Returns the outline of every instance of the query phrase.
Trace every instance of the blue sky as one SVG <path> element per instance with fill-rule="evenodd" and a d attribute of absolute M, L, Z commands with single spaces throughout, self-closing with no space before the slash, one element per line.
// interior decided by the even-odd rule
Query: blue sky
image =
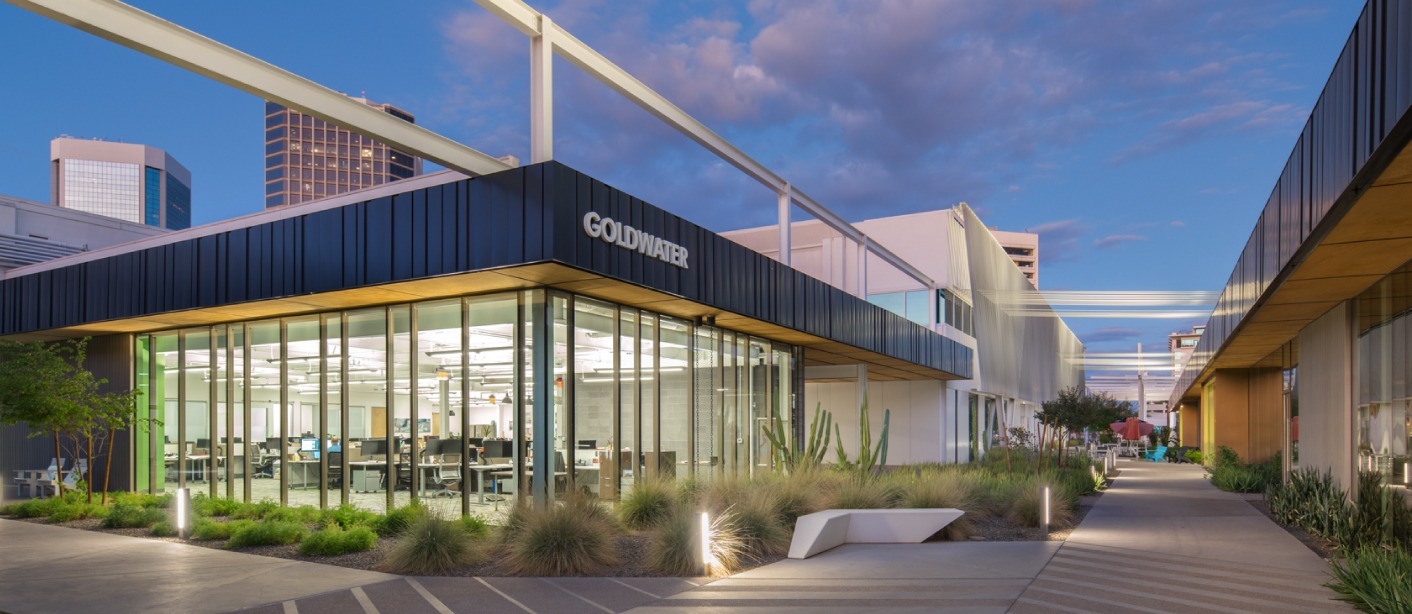
<path fill-rule="evenodd" d="M 1219 290 L 1223 285 L 1363 5 L 1362 1 L 1060 0 L 1021 2 L 782 0 L 687 2 L 531 2 L 569 30 L 847 219 L 861 219 L 970 203 L 993 227 L 1041 232 L 1041 284 L 1047 290 Z M 405 107 L 426 126 L 493 155 L 528 155 L 528 41 L 472 2 L 250 1 L 221 3 L 144 0 L 136 6 L 336 89 Z M 259 211 L 263 205 L 262 104 L 245 94 L 8 5 L 0 5 L 0 69 L 7 87 L 0 106 L 0 193 L 48 201 L 48 141 L 61 134 L 140 142 L 166 149 L 193 171 L 194 222 L 206 223 Z M 559 60 L 556 64 L 556 158 L 716 231 L 772 223 L 775 196 Z M 1071 320 L 1092 352 L 1164 345 L 1166 333 L 1199 321 Z"/>

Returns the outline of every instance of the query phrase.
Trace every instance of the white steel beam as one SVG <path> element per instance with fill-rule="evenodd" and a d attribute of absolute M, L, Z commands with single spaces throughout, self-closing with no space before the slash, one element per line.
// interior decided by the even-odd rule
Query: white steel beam
<path fill-rule="evenodd" d="M 791 210 L 792 202 L 790 185 L 786 184 L 785 188 L 778 195 L 778 204 L 779 261 L 787 266 L 792 264 Z"/>
<path fill-rule="evenodd" d="M 128 5 L 112 0 L 4 0 L 9 3 L 252 94 L 375 138 L 396 148 L 472 176 L 487 174 L 511 168 L 507 164 L 446 137 L 368 106 L 328 88 Z"/>
<path fill-rule="evenodd" d="M 554 52 L 654 116 L 658 118 L 776 193 L 783 193 L 789 183 L 771 170 L 752 158 L 621 68 L 556 24 L 547 24 L 552 33 Z M 521 0 L 474 0 L 480 5 L 505 20 L 522 33 L 532 37 L 539 34 L 541 14 Z M 863 235 L 859 230 L 794 187 L 791 191 L 793 203 L 849 239 L 863 243 Z M 936 285 L 927 275 L 881 245 L 869 242 L 868 247 L 882 259 L 928 288 Z"/>
<path fill-rule="evenodd" d="M 553 50 L 554 46 L 552 22 L 548 16 L 540 15 L 539 33 L 531 37 L 531 52 L 530 56 L 531 76 L 531 110 L 531 163 L 541 163 L 553 160 Z"/>

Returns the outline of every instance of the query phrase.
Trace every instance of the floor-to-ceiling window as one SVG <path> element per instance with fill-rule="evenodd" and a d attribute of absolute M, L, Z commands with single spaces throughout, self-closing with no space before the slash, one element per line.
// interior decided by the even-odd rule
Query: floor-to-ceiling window
<path fill-rule="evenodd" d="M 643 479 L 742 474 L 769 466 L 772 458 L 762 428 L 775 416 L 793 433 L 798 356 L 796 348 L 690 321 L 555 291 L 534 290 L 194 328 L 138 336 L 133 352 L 139 386 L 153 395 L 156 435 L 138 438 L 139 482 L 158 490 L 181 484 L 219 496 L 321 506 L 345 503 L 377 511 L 418 498 L 445 513 L 471 511 L 537 493 L 551 499 L 574 491 L 614 500 Z"/>
<path fill-rule="evenodd" d="M 1412 355 L 1412 291 L 1412 262 L 1373 285 L 1356 299 L 1357 329 L 1357 408 L 1355 440 L 1358 470 L 1378 472 L 1400 482 L 1409 460 L 1409 450 L 1412 446 Z"/>

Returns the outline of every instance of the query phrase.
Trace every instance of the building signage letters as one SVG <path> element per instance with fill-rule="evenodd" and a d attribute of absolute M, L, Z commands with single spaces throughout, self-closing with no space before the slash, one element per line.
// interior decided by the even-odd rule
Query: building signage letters
<path fill-rule="evenodd" d="M 602 217 L 596 212 L 588 212 L 583 219 L 583 230 L 589 237 L 598 238 L 607 243 L 651 257 L 684 269 L 688 269 L 688 249 L 612 219 Z"/>

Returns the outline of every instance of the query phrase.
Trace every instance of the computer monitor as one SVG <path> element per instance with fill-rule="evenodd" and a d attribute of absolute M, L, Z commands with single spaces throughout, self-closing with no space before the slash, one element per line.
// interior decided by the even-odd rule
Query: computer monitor
<path fill-rule="evenodd" d="M 468 438 L 468 442 L 471 447 L 476 448 L 483 446 L 485 439 L 477 437 L 471 437 L 473 438 Z"/>
<path fill-rule="evenodd" d="M 300 439 L 300 452 L 314 452 L 318 451 L 318 439 L 310 437 Z"/>
<path fill-rule="evenodd" d="M 585 450 L 593 450 L 597 448 L 597 444 L 596 440 L 578 440 L 578 449 Z"/>
<path fill-rule="evenodd" d="M 266 451 L 273 453 L 282 453 L 282 440 L 277 437 L 270 437 L 266 439 Z"/>
<path fill-rule="evenodd" d="M 210 450 L 210 440 L 207 438 L 199 438 L 196 442 L 196 448 L 206 450 Z"/>
<path fill-rule="evenodd" d="M 484 456 L 488 458 L 508 458 L 513 456 L 512 440 L 500 439 L 488 439 L 483 442 L 485 450 Z"/>
<path fill-rule="evenodd" d="M 386 440 L 382 439 L 369 439 L 362 442 L 361 447 L 362 456 L 367 457 L 385 457 L 387 453 L 387 449 Z"/>

